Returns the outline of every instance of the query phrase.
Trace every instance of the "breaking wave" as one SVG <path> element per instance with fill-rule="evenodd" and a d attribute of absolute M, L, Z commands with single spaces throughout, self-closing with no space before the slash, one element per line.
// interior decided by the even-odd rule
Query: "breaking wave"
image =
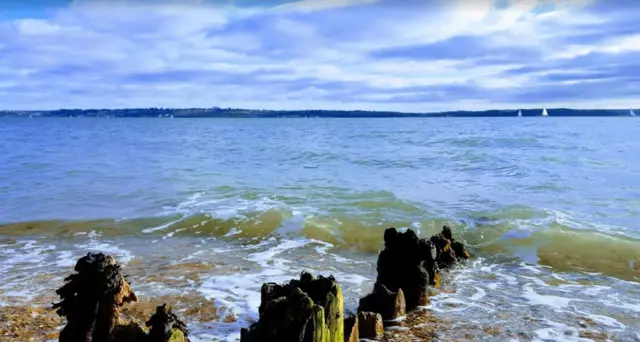
<path fill-rule="evenodd" d="M 412 228 L 424 237 L 434 234 L 444 225 L 451 225 L 477 254 L 499 263 L 523 262 L 549 266 L 560 271 L 572 271 L 596 272 L 628 280 L 637 280 L 640 273 L 640 253 L 638 237 L 625 235 L 628 230 L 579 220 L 566 213 L 520 206 L 508 207 L 493 212 L 472 212 L 453 216 L 425 210 L 414 204 L 395 198 L 391 193 L 377 192 L 366 196 L 342 195 L 342 202 L 328 210 L 296 206 L 296 198 L 265 198 L 256 193 L 246 193 L 242 196 L 224 199 L 205 199 L 202 193 L 196 193 L 187 200 L 173 205 L 167 205 L 157 216 L 125 219 L 102 219 L 78 221 L 54 220 L 12 223 L 0 226 L 0 233 L 5 239 L 34 236 L 62 239 L 91 234 L 97 234 L 105 238 L 125 238 L 129 237 L 159 239 L 190 237 L 211 237 L 225 241 L 256 242 L 275 237 L 304 238 L 331 244 L 335 250 L 352 250 L 365 253 L 376 253 L 382 246 L 383 230 L 389 227 Z"/>

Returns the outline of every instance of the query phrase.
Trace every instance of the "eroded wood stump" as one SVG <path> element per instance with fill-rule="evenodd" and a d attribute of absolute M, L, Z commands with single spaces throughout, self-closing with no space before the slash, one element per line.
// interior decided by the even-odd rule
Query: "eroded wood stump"
<path fill-rule="evenodd" d="M 189 342 L 187 326 L 173 314 L 170 307 L 166 304 L 157 307 L 156 312 L 147 322 L 147 326 L 151 327 L 149 334 L 137 324 L 131 322 L 124 324 L 120 318 L 120 310 L 125 303 L 137 301 L 137 297 L 131 288 L 125 276 L 121 274 L 121 268 L 113 257 L 100 253 L 89 253 L 78 260 L 74 268 L 76 272 L 65 279 L 65 284 L 56 291 L 61 300 L 52 306 L 59 316 L 66 317 L 67 323 L 59 335 L 59 342 Z"/>
<path fill-rule="evenodd" d="M 67 319 L 67 324 L 60 333 L 59 342 L 109 342 L 114 328 L 119 323 L 119 310 L 124 303 L 138 300 L 129 286 L 125 278 L 120 271 L 120 267 L 112 257 L 99 253 L 88 253 L 87 255 L 79 259 L 74 268 L 77 273 L 71 275 L 64 279 L 66 283 L 56 291 L 62 301 L 52 305 L 58 314 Z"/>
<path fill-rule="evenodd" d="M 382 317 L 379 313 L 367 312 L 360 312 L 358 315 L 358 324 L 359 338 L 370 339 L 376 340 L 382 338 L 384 331 L 383 321 Z"/>
<path fill-rule="evenodd" d="M 241 330 L 241 342 L 271 341 L 294 342 L 344 342 L 344 328 L 343 297 L 341 288 L 332 275 L 327 278 L 320 276 L 316 279 L 310 274 L 303 272 L 299 280 L 292 280 L 287 284 L 281 285 L 273 283 L 264 283 L 261 290 L 261 304 L 259 308 L 259 321 Z"/>
<path fill-rule="evenodd" d="M 431 237 L 430 240 L 437 248 L 437 263 L 440 268 L 448 268 L 453 266 L 460 261 L 470 258 L 470 254 L 466 249 L 463 243 L 455 240 L 450 227 L 444 225 L 442 232 Z"/>
<path fill-rule="evenodd" d="M 401 288 L 404 293 L 407 310 L 412 310 L 419 306 L 428 305 L 428 285 L 437 285 L 438 268 L 436 263 L 437 253 L 436 246 L 430 241 L 423 239 L 419 239 L 415 232 L 409 229 L 405 232 L 400 232 L 393 228 L 388 228 L 384 234 L 385 247 L 379 254 L 377 265 L 378 274 L 376 282 L 383 285 L 391 291 L 396 292 Z"/>
<path fill-rule="evenodd" d="M 360 338 L 359 335 L 359 325 L 358 318 L 357 314 L 353 315 L 349 315 L 345 317 L 344 322 L 344 342 L 358 342 Z"/>
<path fill-rule="evenodd" d="M 156 313 L 146 322 L 146 326 L 150 328 L 148 342 L 189 342 L 188 335 L 188 330 L 186 324 L 179 319 L 172 311 L 171 306 L 164 304 L 156 308 Z"/>
<path fill-rule="evenodd" d="M 391 291 L 383 285 L 375 282 L 373 292 L 360 299 L 358 308 L 358 312 L 371 312 L 380 313 L 384 320 L 392 320 L 405 315 L 406 311 L 406 307 L 405 298 L 402 289 L 400 289 L 396 292 Z"/>
<path fill-rule="evenodd" d="M 413 230 L 409 229 L 403 232 L 390 228 L 385 230 L 384 237 L 385 246 L 379 255 L 377 263 L 377 276 L 373 292 L 360 300 L 358 312 L 368 311 L 380 313 L 384 320 L 391 320 L 405 314 L 399 312 L 398 294 L 403 294 L 404 309 L 409 312 L 420 306 L 425 306 L 429 304 L 429 286 L 439 287 L 440 281 L 440 269 L 451 267 L 461 260 L 469 258 L 469 254 L 462 243 L 454 240 L 450 228 L 445 225 L 441 233 L 433 236 L 429 239 L 419 238 Z"/>

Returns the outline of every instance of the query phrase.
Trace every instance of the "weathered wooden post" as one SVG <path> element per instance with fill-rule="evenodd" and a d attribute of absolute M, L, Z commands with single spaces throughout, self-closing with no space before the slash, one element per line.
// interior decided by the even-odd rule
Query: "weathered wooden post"
<path fill-rule="evenodd" d="M 120 272 L 120 267 L 112 257 L 99 253 L 89 253 L 77 261 L 75 268 L 76 273 L 65 278 L 66 284 L 56 291 L 62 301 L 52 305 L 59 315 L 67 318 L 67 325 L 61 330 L 59 338 L 59 342 L 109 342 L 111 333 L 119 322 L 119 309 L 126 302 L 136 301 L 137 297 L 130 288 L 125 278 Z"/>
<path fill-rule="evenodd" d="M 344 342 L 344 312 L 342 289 L 332 276 L 327 278 L 320 276 L 315 280 L 310 273 L 302 273 L 300 280 L 291 280 L 288 284 L 280 285 L 273 283 L 263 284 L 261 291 L 261 304 L 259 310 L 259 321 L 241 330 L 241 342 L 271 341 L 294 342 Z"/>
<path fill-rule="evenodd" d="M 66 317 L 67 323 L 60 333 L 59 342 L 189 342 L 187 326 L 173 314 L 167 304 L 157 307 L 156 312 L 147 322 L 147 326 L 151 327 L 149 335 L 137 324 L 133 323 L 124 324 L 120 319 L 120 309 L 125 303 L 137 301 L 137 297 L 131 289 L 125 277 L 120 273 L 120 265 L 110 256 L 99 253 L 89 253 L 77 261 L 75 268 L 76 272 L 65 279 L 65 284 L 56 292 L 62 300 L 52 306 L 60 316 Z"/>

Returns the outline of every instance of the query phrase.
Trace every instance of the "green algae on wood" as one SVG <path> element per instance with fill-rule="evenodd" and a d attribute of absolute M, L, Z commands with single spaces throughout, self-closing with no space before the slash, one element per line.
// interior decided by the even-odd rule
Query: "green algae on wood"
<path fill-rule="evenodd" d="M 261 290 L 261 304 L 259 310 L 259 321 L 241 330 L 241 342 L 269 341 L 298 342 L 344 342 L 344 311 L 343 296 L 341 288 L 333 276 L 327 277 L 320 276 L 316 279 L 311 274 L 303 272 L 299 280 L 291 280 L 288 284 L 280 285 L 273 283 L 264 283 Z"/>

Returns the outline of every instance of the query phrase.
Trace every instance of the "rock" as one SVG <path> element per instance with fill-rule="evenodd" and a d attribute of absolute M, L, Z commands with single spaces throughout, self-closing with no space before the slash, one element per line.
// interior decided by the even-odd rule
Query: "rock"
<path fill-rule="evenodd" d="M 185 323 L 178 319 L 178 318 L 172 311 L 171 306 L 164 304 L 156 308 L 156 313 L 146 322 L 146 326 L 150 328 L 148 342 L 189 342 L 188 335 L 188 330 Z"/>
<path fill-rule="evenodd" d="M 402 289 L 400 289 L 396 292 L 392 292 L 383 285 L 375 282 L 373 292 L 360 299 L 358 308 L 358 312 L 371 312 L 380 313 L 384 320 L 392 320 L 405 315 L 406 309 L 405 297 Z"/>
<path fill-rule="evenodd" d="M 357 317 L 358 325 L 359 337 L 366 339 L 377 339 L 382 338 L 384 333 L 384 329 L 382 317 L 380 314 L 371 312 L 360 312 Z"/>
<path fill-rule="evenodd" d="M 120 267 L 112 257 L 99 253 L 89 253 L 84 257 L 80 258 L 75 265 L 75 273 L 65 279 L 65 284 L 56 291 L 61 300 L 52 306 L 60 316 L 66 317 L 67 323 L 60 333 L 59 342 L 108 342 L 111 338 L 112 331 L 119 322 L 119 310 L 125 302 L 137 301 L 137 297 L 130 288 L 125 278 L 120 272 Z"/>
<path fill-rule="evenodd" d="M 273 283 L 263 284 L 261 291 L 261 303 L 259 309 L 259 321 L 241 330 L 241 342 L 267 341 L 298 342 L 344 342 L 343 298 L 341 289 L 333 276 L 327 278 L 320 276 L 316 279 L 310 274 L 303 271 L 299 280 L 291 280 L 288 284 L 280 285 Z"/>
<path fill-rule="evenodd" d="M 344 342 L 358 342 L 360 338 L 359 335 L 359 324 L 357 315 L 350 315 L 344 318 Z"/>
<path fill-rule="evenodd" d="M 411 310 L 419 306 L 424 306 L 428 304 L 428 285 L 437 285 L 438 269 L 436 260 L 438 255 L 437 248 L 433 242 L 423 239 L 419 239 L 415 232 L 409 229 L 405 232 L 399 232 L 394 228 L 388 228 L 384 235 L 385 247 L 379 254 L 377 266 L 378 275 L 376 282 L 382 284 L 391 291 L 396 292 L 401 288 L 404 293 L 407 310 Z"/>

